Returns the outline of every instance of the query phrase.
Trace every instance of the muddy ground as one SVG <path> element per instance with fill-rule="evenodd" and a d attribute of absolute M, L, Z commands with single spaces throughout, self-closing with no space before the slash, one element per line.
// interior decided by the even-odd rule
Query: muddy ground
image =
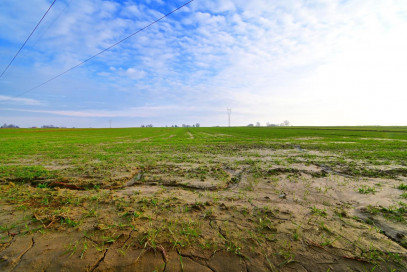
<path fill-rule="evenodd" d="M 346 169 L 322 163 L 327 158 L 334 161 L 337 154 L 304 150 L 298 146 L 284 150 L 254 149 L 225 154 L 207 155 L 196 161 L 178 163 L 161 161 L 147 167 L 135 167 L 126 173 L 117 173 L 113 183 L 101 182 L 89 177 L 73 177 L 25 182 L 6 180 L 1 183 L 0 218 L 0 271 L 251 271 L 407 271 L 407 241 L 406 208 L 400 185 L 407 183 L 402 166 L 392 165 L 379 166 L 356 160 L 352 165 L 389 174 L 375 177 L 354 174 Z M 308 161 L 305 155 L 316 156 L 320 163 Z M 93 188 L 84 185 L 99 184 Z"/>

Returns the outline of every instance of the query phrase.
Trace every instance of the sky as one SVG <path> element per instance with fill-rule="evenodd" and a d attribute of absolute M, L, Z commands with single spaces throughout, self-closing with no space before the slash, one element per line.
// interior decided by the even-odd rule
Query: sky
<path fill-rule="evenodd" d="M 292 125 L 407 125 L 407 0 L 196 0 L 170 16 L 70 72 L 34 90 L 29 90 L 97 53 L 147 25 L 186 2 L 178 0 L 107 1 L 99 0 L 57 0 L 55 4 L 4 76 L 0 78 L 0 123 L 14 124 L 23 127 L 50 125 L 70 127 L 110 127 L 137 127 L 144 124 L 166 126 L 199 123 L 203 126 L 226 126 L 228 122 L 226 108 L 232 108 L 231 126 L 240 126 L 252 123 L 280 123 L 287 119 Z M 51 4 L 53 0 L 1 0 L 0 5 L 0 71 L 4 69 Z"/>

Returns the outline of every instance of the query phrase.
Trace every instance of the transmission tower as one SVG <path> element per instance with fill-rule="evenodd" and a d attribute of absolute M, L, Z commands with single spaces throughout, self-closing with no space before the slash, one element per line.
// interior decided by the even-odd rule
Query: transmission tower
<path fill-rule="evenodd" d="M 228 121 L 228 125 L 230 128 L 231 120 L 231 115 L 232 109 L 228 108 L 227 107 Z"/>

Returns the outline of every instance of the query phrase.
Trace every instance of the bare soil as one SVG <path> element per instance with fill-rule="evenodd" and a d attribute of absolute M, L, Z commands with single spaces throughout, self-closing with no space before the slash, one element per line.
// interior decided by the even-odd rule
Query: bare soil
<path fill-rule="evenodd" d="M 386 178 L 355 177 L 336 169 L 328 169 L 324 166 L 298 162 L 287 165 L 269 164 L 273 159 L 298 155 L 303 151 L 295 150 L 246 150 L 244 156 L 224 156 L 218 164 L 202 163 L 208 167 L 203 169 L 197 168 L 197 164 L 175 164 L 164 163 L 142 170 L 136 168 L 126 174 L 118 173 L 109 181 L 98 181 L 72 177 L 62 184 L 41 190 L 31 185 L 21 185 L 10 183 L 1 185 L 4 192 L 16 190 L 26 199 L 21 201 L 1 200 L 0 205 L 0 222 L 4 229 L 0 234 L 0 271 L 252 271 L 407 271 L 407 229 L 405 221 L 392 220 L 386 212 L 393 207 L 399 207 L 401 199 L 397 185 L 406 181 L 406 177 Z M 250 153 L 260 162 L 257 168 L 242 164 L 230 167 L 230 163 L 244 160 Z M 101 188 L 81 190 L 87 184 L 99 182 Z M 364 186 L 374 188 L 374 192 L 365 194 L 359 191 Z M 313 152 L 321 158 L 336 155 Z"/>

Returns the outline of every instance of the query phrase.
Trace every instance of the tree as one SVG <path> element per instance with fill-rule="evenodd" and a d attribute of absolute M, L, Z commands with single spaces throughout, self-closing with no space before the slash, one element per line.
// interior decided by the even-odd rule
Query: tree
<path fill-rule="evenodd" d="M 20 128 L 18 126 L 11 124 L 7 125 L 6 122 L 4 125 L 0 127 L 1 128 Z"/>

